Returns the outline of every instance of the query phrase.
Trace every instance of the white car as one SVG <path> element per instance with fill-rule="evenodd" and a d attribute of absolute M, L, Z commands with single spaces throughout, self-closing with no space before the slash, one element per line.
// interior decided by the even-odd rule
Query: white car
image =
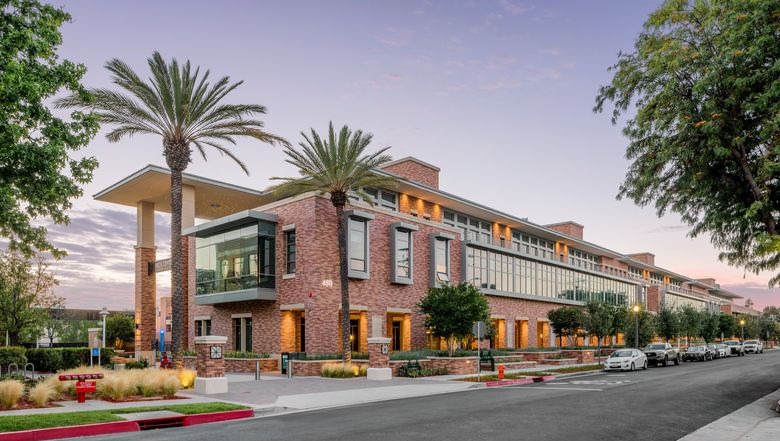
<path fill-rule="evenodd" d="M 760 340 L 747 340 L 743 342 L 744 351 L 747 353 L 749 352 L 756 353 L 763 353 L 763 346 Z"/>
<path fill-rule="evenodd" d="M 647 369 L 648 364 L 646 355 L 641 351 L 637 349 L 619 349 L 614 352 L 605 360 L 604 367 L 604 371 L 617 370 L 628 370 L 633 371 L 638 368 Z"/>

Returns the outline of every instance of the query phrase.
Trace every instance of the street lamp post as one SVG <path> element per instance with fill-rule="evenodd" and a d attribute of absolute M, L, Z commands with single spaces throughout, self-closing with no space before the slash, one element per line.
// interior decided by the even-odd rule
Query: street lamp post
<path fill-rule="evenodd" d="M 102 319 L 102 338 L 101 347 L 105 349 L 106 329 L 106 316 L 110 314 L 106 307 L 103 307 L 99 314 Z"/>
<path fill-rule="evenodd" d="M 744 330 L 745 320 L 743 319 L 739 321 L 741 328 L 741 340 L 744 341 Z"/>
<path fill-rule="evenodd" d="M 640 309 L 638 305 L 633 306 L 633 310 L 635 317 L 635 345 L 638 349 L 640 348 L 639 341 L 639 317 L 638 319 L 639 309 Z"/>

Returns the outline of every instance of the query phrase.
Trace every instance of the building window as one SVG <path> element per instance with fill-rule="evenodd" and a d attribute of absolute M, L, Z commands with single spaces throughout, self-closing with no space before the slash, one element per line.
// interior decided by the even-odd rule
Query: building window
<path fill-rule="evenodd" d="M 431 277 L 430 286 L 437 287 L 444 283 L 449 283 L 451 278 L 450 267 L 450 242 L 454 237 L 445 233 L 435 233 L 430 236 L 431 246 L 430 252 L 431 260 Z"/>
<path fill-rule="evenodd" d="M 474 218 L 448 211 L 444 211 L 443 216 L 443 224 L 456 227 L 462 230 L 464 240 L 468 240 L 490 244 L 492 243 L 492 234 L 490 222 Z"/>
<path fill-rule="evenodd" d="M 555 258 L 555 244 L 551 241 L 539 238 L 518 232 L 512 232 L 512 248 L 515 250 L 528 255 L 542 258 L 552 260 Z"/>
<path fill-rule="evenodd" d="M 239 318 L 233 318 L 233 324 L 234 350 L 240 352 L 252 352 L 252 317 L 241 317 Z"/>
<path fill-rule="evenodd" d="M 355 319 L 350 319 L 350 337 L 351 349 L 354 353 L 359 351 L 360 335 L 360 331 L 359 333 L 360 328 L 359 324 L 360 324 L 359 320 Z"/>
<path fill-rule="evenodd" d="M 211 335 L 211 319 L 201 319 L 195 321 L 195 332 L 196 336 L 206 336 Z"/>
<path fill-rule="evenodd" d="M 413 243 L 413 231 L 417 231 L 418 227 L 414 225 L 401 222 L 397 222 L 390 225 L 391 255 L 391 282 L 399 284 L 412 284 L 413 280 L 413 256 L 414 252 Z"/>
<path fill-rule="evenodd" d="M 347 217 L 347 227 L 348 255 L 349 265 L 348 267 L 349 277 L 353 278 L 368 279 L 369 275 L 370 256 L 369 249 L 369 226 L 368 221 L 373 220 L 373 215 L 355 210 L 352 210 L 345 213 Z"/>
<path fill-rule="evenodd" d="M 364 201 L 369 203 L 374 207 L 382 208 L 392 211 L 398 211 L 398 197 L 397 193 L 387 190 L 371 188 L 362 188 L 361 190 L 362 196 L 357 192 L 350 191 L 348 194 L 349 199 L 356 201 Z M 364 199 L 365 195 L 368 197 Z"/>
<path fill-rule="evenodd" d="M 569 264 L 574 266 L 591 270 L 596 270 L 599 262 L 598 256 L 582 251 L 572 248 L 570 248 L 569 253 Z"/>
<path fill-rule="evenodd" d="M 296 270 L 296 234 L 295 230 L 285 231 L 286 260 L 286 274 L 294 274 Z"/>
<path fill-rule="evenodd" d="M 402 322 L 395 320 L 392 323 L 392 351 L 402 351 L 402 335 L 401 330 Z"/>

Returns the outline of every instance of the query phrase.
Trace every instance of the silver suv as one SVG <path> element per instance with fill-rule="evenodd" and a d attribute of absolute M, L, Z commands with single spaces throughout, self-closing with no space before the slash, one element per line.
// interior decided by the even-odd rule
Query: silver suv
<path fill-rule="evenodd" d="M 728 340 L 723 342 L 730 351 L 731 355 L 744 356 L 745 354 L 743 345 L 740 341 L 736 340 Z"/>
<path fill-rule="evenodd" d="M 762 343 L 758 340 L 747 340 L 743 342 L 744 352 L 746 353 L 750 352 L 755 353 L 763 353 L 763 347 Z"/>

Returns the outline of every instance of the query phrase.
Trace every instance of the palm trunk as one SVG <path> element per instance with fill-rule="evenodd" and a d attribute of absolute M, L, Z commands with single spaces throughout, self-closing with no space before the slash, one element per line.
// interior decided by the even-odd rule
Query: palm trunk
<path fill-rule="evenodd" d="M 335 200 L 334 205 L 336 209 L 339 261 L 339 269 L 341 296 L 341 333 L 342 359 L 344 364 L 351 363 L 350 321 L 349 285 L 348 270 L 347 242 L 343 204 Z"/>
<path fill-rule="evenodd" d="M 182 352 L 182 344 L 187 324 L 183 322 L 183 309 L 186 305 L 186 301 L 183 297 L 183 271 L 181 234 L 182 224 L 182 170 L 171 168 L 171 269 L 172 339 L 171 356 L 177 369 L 181 369 L 183 365 Z"/>

